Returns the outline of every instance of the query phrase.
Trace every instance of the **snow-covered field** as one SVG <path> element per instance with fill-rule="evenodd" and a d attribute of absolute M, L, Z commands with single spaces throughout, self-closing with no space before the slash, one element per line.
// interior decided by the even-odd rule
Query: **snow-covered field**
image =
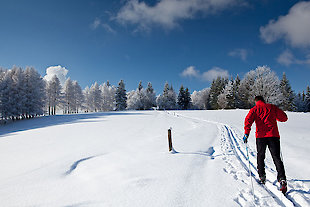
<path fill-rule="evenodd" d="M 310 206 L 310 113 L 288 113 L 289 122 L 279 124 L 283 157 L 288 179 L 288 197 L 284 197 L 277 189 L 275 168 L 267 151 L 267 183 L 265 187 L 257 183 L 258 176 L 256 171 L 254 127 L 250 136 L 250 161 L 252 166 L 255 201 L 252 194 L 249 175 L 247 171 L 246 149 L 241 140 L 243 133 L 243 122 L 247 110 L 228 110 L 224 111 L 143 111 L 99 113 L 46 117 L 23 121 L 0 127 L 0 206 L 122 206 L 261 206 Z M 168 153 L 167 130 L 171 126 L 175 153 Z"/>

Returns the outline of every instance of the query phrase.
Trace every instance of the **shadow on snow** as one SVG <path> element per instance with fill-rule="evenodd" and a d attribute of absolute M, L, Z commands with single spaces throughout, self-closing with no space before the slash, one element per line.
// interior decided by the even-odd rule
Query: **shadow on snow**
<path fill-rule="evenodd" d="M 66 124 L 74 123 L 93 122 L 97 122 L 97 121 L 93 119 L 97 119 L 102 118 L 107 116 L 130 115 L 146 115 L 142 113 L 128 112 L 99 112 L 95 113 L 73 114 L 67 115 L 63 115 L 47 116 L 32 118 L 34 119 L 16 121 L 16 122 L 5 125 L 0 126 L 0 138 L 3 137 L 8 136 L 12 133 L 24 131 L 52 126 Z"/>

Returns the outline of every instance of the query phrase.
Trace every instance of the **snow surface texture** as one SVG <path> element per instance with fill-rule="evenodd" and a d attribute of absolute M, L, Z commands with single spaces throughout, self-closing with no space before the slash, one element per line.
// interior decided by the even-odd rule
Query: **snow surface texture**
<path fill-rule="evenodd" d="M 310 206 L 310 155 L 309 132 L 310 114 L 298 113 L 288 113 L 289 119 L 288 123 L 280 123 L 281 142 L 288 181 L 288 196 L 284 197 L 279 191 L 276 179 L 276 171 L 268 151 L 266 160 L 267 186 L 259 185 L 256 168 L 256 155 L 254 133 L 254 127 L 249 139 L 249 155 L 254 187 L 254 198 L 251 189 L 246 149 L 242 141 L 243 123 L 247 110 L 224 110 L 222 111 L 149 111 L 98 113 L 45 117 L 17 122 L 0 128 L 0 206 L 139 206 L 303 206 Z M 172 138 L 175 151 L 168 153 L 167 130 L 172 126 Z"/>

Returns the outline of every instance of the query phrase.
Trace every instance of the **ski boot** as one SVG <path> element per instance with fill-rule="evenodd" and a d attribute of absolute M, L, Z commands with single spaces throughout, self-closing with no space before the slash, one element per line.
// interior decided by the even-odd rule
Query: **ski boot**
<path fill-rule="evenodd" d="M 280 182 L 280 191 L 285 195 L 286 195 L 287 189 L 287 184 L 286 180 L 282 179 L 283 180 L 280 180 L 279 184 Z"/>

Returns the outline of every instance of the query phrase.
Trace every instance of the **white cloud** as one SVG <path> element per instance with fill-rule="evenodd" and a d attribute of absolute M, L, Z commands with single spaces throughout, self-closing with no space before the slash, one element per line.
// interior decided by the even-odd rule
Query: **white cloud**
<path fill-rule="evenodd" d="M 304 1 L 296 4 L 290 9 L 288 14 L 284 16 L 280 16 L 277 20 L 270 20 L 267 25 L 260 28 L 260 34 L 262 39 L 267 43 L 271 43 L 283 38 L 286 42 L 292 46 L 297 47 L 301 47 L 301 48 L 310 46 L 310 1 Z"/>
<path fill-rule="evenodd" d="M 291 51 L 289 50 L 285 50 L 285 51 L 281 53 L 277 59 L 277 62 L 283 65 L 288 66 L 294 63 L 295 62 L 295 58 Z"/>
<path fill-rule="evenodd" d="M 115 34 L 117 33 L 116 30 L 113 29 L 110 25 L 106 23 L 102 23 L 101 19 L 97 18 L 96 18 L 92 24 L 89 26 L 94 30 L 100 27 L 101 27 L 106 31 L 110 33 Z"/>
<path fill-rule="evenodd" d="M 118 22 L 122 24 L 128 24 L 137 25 L 139 30 L 149 30 L 153 25 L 164 27 L 162 28 L 170 29 L 174 28 L 178 26 L 179 21 L 187 19 L 191 19 L 195 18 L 199 14 L 207 15 L 217 13 L 226 9 L 230 9 L 234 6 L 238 6 L 246 4 L 244 0 L 160 0 L 154 5 L 149 5 L 143 1 L 135 0 L 129 0 L 119 11 L 114 18 Z"/>
<path fill-rule="evenodd" d="M 219 67 L 213 67 L 213 68 L 203 73 L 202 76 L 203 80 L 205 80 L 211 82 L 212 80 L 217 78 L 218 77 L 228 78 L 229 76 L 229 75 L 228 71 Z"/>
<path fill-rule="evenodd" d="M 229 77 L 229 72 L 226 70 L 219 67 L 214 67 L 209 70 L 204 72 L 201 74 L 199 70 L 195 69 L 195 67 L 193 66 L 189 66 L 180 74 L 182 77 L 191 78 L 195 78 L 199 79 L 203 81 L 208 81 L 210 82 L 218 77 L 222 77 L 226 78 Z"/>
<path fill-rule="evenodd" d="M 248 55 L 248 51 L 245 49 L 239 48 L 241 49 L 235 49 L 229 52 L 228 55 L 233 57 L 237 57 L 244 61 L 246 61 Z"/>
<path fill-rule="evenodd" d="M 97 29 L 101 24 L 101 20 L 98 18 L 97 17 L 91 25 L 92 30 L 93 29 Z"/>
<path fill-rule="evenodd" d="M 116 31 L 116 30 L 113 29 L 109 24 L 103 23 L 101 26 L 108 32 L 114 34 L 118 33 Z"/>
<path fill-rule="evenodd" d="M 186 68 L 180 75 L 183 77 L 196 77 L 196 78 L 200 76 L 200 72 L 197 70 L 196 70 L 194 66 L 190 66 Z"/>
<path fill-rule="evenodd" d="M 66 68 L 59 65 L 57 66 L 51 66 L 46 69 L 46 76 L 45 74 L 44 79 L 48 81 L 51 80 L 54 75 L 56 75 L 58 78 L 61 84 L 61 85 L 65 85 L 64 84 L 67 78 L 66 77 L 66 76 L 68 72 L 68 70 Z"/>
<path fill-rule="evenodd" d="M 279 63 L 286 66 L 289 66 L 293 64 L 300 64 L 298 65 L 310 64 L 310 54 L 306 56 L 306 58 L 302 60 L 295 57 L 293 53 L 289 50 L 285 50 L 278 56 L 277 61 Z"/>

